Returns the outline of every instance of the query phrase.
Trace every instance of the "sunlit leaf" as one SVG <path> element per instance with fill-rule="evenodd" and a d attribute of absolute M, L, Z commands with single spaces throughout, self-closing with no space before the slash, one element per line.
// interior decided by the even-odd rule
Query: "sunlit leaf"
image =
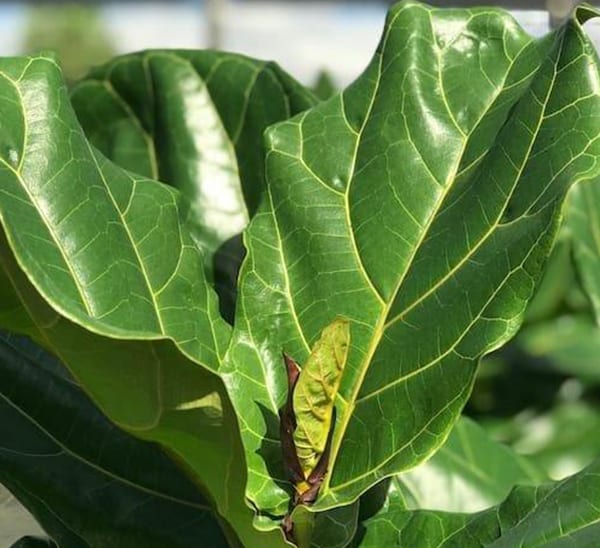
<path fill-rule="evenodd" d="M 210 51 L 168 51 L 154 50 L 122 56 L 94 70 L 75 87 L 71 95 L 74 108 L 90 142 L 109 158 L 121 166 L 147 177 L 167 183 L 179 189 L 189 204 L 189 219 L 194 238 L 202 246 L 210 270 L 212 255 L 221 244 L 242 231 L 255 211 L 264 187 L 264 166 L 261 142 L 263 130 L 270 124 L 285 119 L 315 104 L 314 96 L 273 63 L 254 60 L 241 55 Z"/>
<path fill-rule="evenodd" d="M 14 324 L 9 313 L 2 313 L 3 328 L 16 329 L 25 324 L 25 332 L 62 360 L 110 419 L 133 435 L 165 445 L 210 495 L 219 513 L 231 523 L 243 544 L 256 544 L 258 532 L 252 527 L 252 512 L 243 497 L 246 472 L 236 419 L 217 372 L 231 331 L 219 314 L 216 296 L 206 279 L 202 255 L 184 223 L 185 207 L 177 190 L 118 168 L 89 144 L 72 109 L 59 68 L 53 59 L 40 57 L 0 59 L 0 208 L 3 231 L 0 252 L 11 307 L 20 302 L 19 314 L 29 317 Z M 281 534 L 260 535 L 261 543 L 282 545 Z"/>
<path fill-rule="evenodd" d="M 574 182 L 597 177 L 600 170 L 600 89 L 596 51 L 580 26 L 595 13 L 584 7 L 560 30 L 538 41 L 528 36 L 506 12 L 492 9 L 444 10 L 405 0 L 391 9 L 378 50 L 365 72 L 339 95 L 267 130 L 267 196 L 244 237 L 249 252 L 241 271 L 235 330 L 223 373 L 240 422 L 250 473 L 247 495 L 262 511 L 284 515 L 289 499 L 276 431 L 277 411 L 286 399 L 287 381 L 280 361 L 283 350 L 303 364 L 324 327 L 340 316 L 350 320 L 352 339 L 336 402 L 337 415 L 329 471 L 315 506 L 321 510 L 352 501 L 379 480 L 418 465 L 442 445 L 469 396 L 479 358 L 502 345 L 516 333 L 551 249 L 566 192 Z"/>
<path fill-rule="evenodd" d="M 486 509 L 501 502 L 515 485 L 537 485 L 548 479 L 540 467 L 508 447 L 491 439 L 483 429 L 470 419 L 463 417 L 455 426 L 448 440 L 429 460 L 413 469 L 394 477 L 390 489 L 399 491 L 397 495 L 403 498 L 407 509 L 417 510 L 422 509 L 441 510 L 459 512 L 474 512 Z"/>
<path fill-rule="evenodd" d="M 390 502 L 379 514 L 362 524 L 354 545 L 363 548 L 418 546 L 431 546 L 465 548 L 488 546 L 512 548 L 518 546 L 593 546 L 600 532 L 600 463 L 597 461 L 582 472 L 559 483 L 532 487 L 517 487 L 502 504 L 477 514 L 459 514 L 425 511 L 412 512 L 405 510 L 400 502 Z"/>

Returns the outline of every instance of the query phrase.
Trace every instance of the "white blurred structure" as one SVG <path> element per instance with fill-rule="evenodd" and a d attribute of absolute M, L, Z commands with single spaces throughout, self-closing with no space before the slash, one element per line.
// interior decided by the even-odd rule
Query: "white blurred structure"
<path fill-rule="evenodd" d="M 221 49 L 239 52 L 258 58 L 275 60 L 301 81 L 310 82 L 318 70 L 324 68 L 332 73 L 337 82 L 345 84 L 355 77 L 367 63 L 378 41 L 383 25 L 386 10 L 383 4 L 367 6 L 312 2 L 282 3 L 271 1 L 245 3 L 223 0 L 221 37 Z M 124 2 L 103 8 L 108 25 L 119 51 L 129 51 L 153 47 L 174 47 L 195 48 L 206 47 L 209 42 L 208 26 L 201 3 L 179 4 L 128 4 Z"/>
<path fill-rule="evenodd" d="M 359 75 L 370 59 L 381 35 L 387 8 L 385 4 L 336 3 L 328 2 L 279 2 L 272 0 L 247 2 L 232 0 L 221 0 L 223 5 L 221 34 L 222 49 L 239 52 L 258 58 L 274 60 L 303 83 L 312 82 L 318 69 L 326 69 L 339 85 L 345 85 Z M 183 47 L 192 48 L 205 47 L 208 43 L 208 27 L 201 3 L 181 4 L 149 4 L 145 6 L 124 3 L 105 8 L 105 15 L 119 51 L 128 51 L 150 47 Z M 546 11 L 518 11 L 513 14 L 532 35 L 539 36 L 549 31 L 549 19 Z M 591 23 L 588 28 L 596 27 L 593 33 L 600 43 L 600 26 Z M 136 21 L 135 27 L 131 29 L 131 21 Z"/>
<path fill-rule="evenodd" d="M 220 35 L 223 49 L 239 52 L 259 58 L 274 60 L 303 82 L 312 82 L 318 69 L 327 69 L 339 85 L 345 85 L 359 74 L 366 65 L 379 40 L 385 17 L 386 8 L 384 4 L 297 2 L 222 0 L 223 5 Z M 126 3 L 126 1 L 109 4 L 102 8 L 103 14 L 118 51 L 125 52 L 149 48 L 201 48 L 207 46 L 209 33 L 202 0 L 187 3 L 153 2 Z M 0 5 L 0 55 L 10 55 L 19 52 L 20 36 L 25 19 L 25 10 L 22 3 Z M 528 31 L 537 36 L 548 31 L 548 13 L 541 11 L 519 11 L 514 14 Z M 596 42 L 600 44 L 600 25 L 591 21 L 586 27 Z"/>
<path fill-rule="evenodd" d="M 34 535 L 45 536 L 41 528 L 33 518 L 12 496 L 1 484 L 0 487 L 0 547 L 10 547 L 22 537 L 28 535 Z"/>
<path fill-rule="evenodd" d="M 0 5 L 0 56 L 14 55 L 18 53 L 21 43 L 22 36 L 21 35 L 25 20 L 23 6 L 16 4 L 10 4 Z"/>

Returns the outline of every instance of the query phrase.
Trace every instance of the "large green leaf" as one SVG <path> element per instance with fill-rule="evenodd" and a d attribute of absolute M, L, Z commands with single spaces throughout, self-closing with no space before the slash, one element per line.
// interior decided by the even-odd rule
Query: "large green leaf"
<path fill-rule="evenodd" d="M 486 509 L 503 501 L 515 485 L 537 485 L 547 480 L 546 476 L 538 466 L 517 454 L 508 447 L 492 440 L 480 426 L 463 416 L 452 431 L 447 441 L 429 460 L 410 470 L 393 478 L 390 490 L 398 491 L 395 496 L 403 497 L 406 508 L 414 510 L 423 509 L 452 511 L 457 512 L 474 512 Z"/>
<path fill-rule="evenodd" d="M 284 514 L 288 498 L 276 431 L 276 413 L 285 400 L 286 381 L 281 359 L 282 349 L 302 364 L 323 328 L 339 315 L 349 319 L 352 341 L 336 404 L 337 418 L 328 475 L 315 508 L 323 509 L 351 501 L 380 479 L 417 465 L 442 444 L 468 398 L 479 358 L 504 343 L 515 333 L 551 249 L 566 191 L 575 181 L 596 177 L 600 168 L 600 89 L 595 51 L 580 25 L 595 13 L 583 7 L 561 30 L 541 40 L 532 40 L 507 13 L 493 9 L 443 10 L 406 0 L 391 9 L 376 56 L 361 77 L 341 94 L 267 131 L 267 197 L 245 235 L 248 254 L 241 273 L 234 336 L 223 373 L 240 420 L 249 468 L 248 496 L 261 510 Z"/>
<path fill-rule="evenodd" d="M 365 548 L 385 546 L 432 546 L 465 548 L 487 546 L 512 548 L 516 546 L 595 546 L 600 532 L 600 460 L 582 472 L 562 482 L 535 487 L 517 487 L 501 505 L 477 514 L 470 515 L 423 511 L 411 512 L 404 509 L 401 502 L 392 500 L 376 516 L 363 523 L 355 544 Z"/>
<path fill-rule="evenodd" d="M 78 123 L 56 63 L 49 57 L 0 59 L 0 216 L 5 237 L 0 243 L 2 265 L 11 287 L 10 307 L 19 300 L 20 326 L 65 363 L 110 419 L 124 429 L 146 439 L 162 443 L 177 455 L 211 496 L 219 513 L 231 523 L 244 545 L 258 542 L 243 495 L 246 471 L 235 417 L 217 371 L 229 337 L 229 327 L 218 313 L 216 296 L 206 281 L 202 255 L 183 222 L 178 191 L 118 168 L 91 147 Z M 10 314 L 2 313 L 3 327 L 15 330 Z M 280 544 L 283 538 L 275 533 L 260 542 Z"/>
<path fill-rule="evenodd" d="M 189 202 L 192 233 L 204 250 L 207 262 L 219 245 L 242 231 L 255 211 L 264 187 L 264 163 L 261 143 L 263 130 L 270 124 L 285 119 L 315 104 L 314 96 L 273 63 L 258 61 L 239 55 L 209 51 L 162 51 L 158 50 L 126 55 L 94 70 L 74 88 L 71 98 L 81 124 L 92 144 L 117 164 L 132 171 L 177 187 Z"/>
<path fill-rule="evenodd" d="M 210 546 L 229 546 L 212 506 L 176 465 L 155 445 L 140 441 L 123 433 L 103 416 L 55 360 L 25 340 L 1 334 L 0 342 L 0 478 L 36 517 L 58 545 L 71 547 L 120 546 L 161 547 L 168 546 L 187 548 L 202 539 Z"/>
<path fill-rule="evenodd" d="M 219 355 L 227 341 L 227 327 L 216 311 L 216 298 L 206 283 L 200 253 L 182 224 L 178 194 L 169 188 L 120 169 L 91 148 L 79 126 L 68 100 L 59 69 L 50 58 L 4 58 L 0 64 L 0 113 L 4 128 L 0 162 L 2 223 L 11 249 L 22 267 L 35 282 L 48 302 L 63 315 L 93 331 L 116 337 L 147 339 L 170 338 L 177 340 L 184 351 L 199 358 L 207 367 L 216 370 L 219 365 Z"/>

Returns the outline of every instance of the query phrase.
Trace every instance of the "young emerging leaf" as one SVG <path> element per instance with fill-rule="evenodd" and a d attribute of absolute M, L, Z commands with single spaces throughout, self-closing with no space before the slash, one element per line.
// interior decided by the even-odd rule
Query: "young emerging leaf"
<path fill-rule="evenodd" d="M 297 424 L 294 434 L 294 440 L 299 460 L 306 478 L 311 476 L 325 450 L 332 425 L 333 406 L 339 388 L 341 376 L 347 359 L 349 340 L 349 322 L 344 319 L 337 319 L 324 329 L 320 339 L 315 345 L 297 381 L 293 395 L 293 407 Z"/>

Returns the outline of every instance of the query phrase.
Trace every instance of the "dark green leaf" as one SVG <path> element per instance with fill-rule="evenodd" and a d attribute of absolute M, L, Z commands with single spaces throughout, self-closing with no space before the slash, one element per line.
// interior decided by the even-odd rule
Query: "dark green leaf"
<path fill-rule="evenodd" d="M 11 548 L 58 548 L 56 544 L 52 540 L 48 539 L 41 538 L 28 536 L 29 537 L 24 537 L 12 545 Z"/>
<path fill-rule="evenodd" d="M 215 547 L 229 545 L 211 505 L 186 476 L 156 445 L 140 441 L 123 433 L 101 414 L 55 360 L 23 339 L 2 335 L 0 341 L 0 478 L 36 517 L 50 536 L 61 546 L 76 547 L 116 546 L 131 547 L 190 547 L 200 539 Z"/>
<path fill-rule="evenodd" d="M 243 244 L 241 235 L 237 235 L 223 243 L 216 251 L 213 257 L 213 273 L 215 289 L 219 297 L 219 305 L 220 313 L 228 323 L 233 324 L 234 320 L 235 308 L 237 300 L 237 282 L 240 268 L 245 255 L 245 250 Z"/>

